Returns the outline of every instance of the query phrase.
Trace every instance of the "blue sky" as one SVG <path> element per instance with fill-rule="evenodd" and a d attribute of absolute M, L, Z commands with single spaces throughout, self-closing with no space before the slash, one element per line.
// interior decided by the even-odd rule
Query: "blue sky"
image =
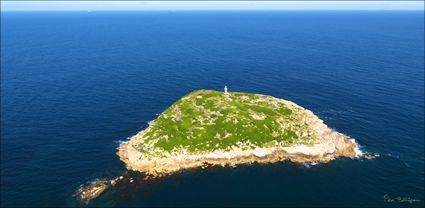
<path fill-rule="evenodd" d="M 424 1 L 102 1 L 14 1 L 1 1 L 1 11 L 86 11 L 123 10 L 186 10 L 420 10 L 424 10 Z"/>

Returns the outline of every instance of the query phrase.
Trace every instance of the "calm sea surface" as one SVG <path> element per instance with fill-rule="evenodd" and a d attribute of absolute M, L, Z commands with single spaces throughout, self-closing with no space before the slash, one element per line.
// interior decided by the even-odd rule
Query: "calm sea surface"
<path fill-rule="evenodd" d="M 382 156 L 374 160 L 340 159 L 328 164 L 311 166 L 295 165 L 288 162 L 270 165 L 249 165 L 236 168 L 218 168 L 186 171 L 160 180 L 143 182 L 133 172 L 136 182 L 111 189 L 88 206 L 196 206 L 200 205 L 329 206 L 424 206 L 424 12 L 100 12 L 28 13 L 1 13 L 1 206 L 82 206 L 72 195 L 80 185 L 96 178 L 117 176 L 126 170 L 115 154 L 119 142 L 145 128 L 148 122 L 182 96 L 193 90 L 202 89 L 222 90 L 225 84 L 231 90 L 265 94 L 293 101 L 313 111 L 331 127 L 356 139 L 364 152 L 378 153 Z M 412 203 L 383 202 L 384 195 L 391 197 L 409 197 L 421 201 Z"/>

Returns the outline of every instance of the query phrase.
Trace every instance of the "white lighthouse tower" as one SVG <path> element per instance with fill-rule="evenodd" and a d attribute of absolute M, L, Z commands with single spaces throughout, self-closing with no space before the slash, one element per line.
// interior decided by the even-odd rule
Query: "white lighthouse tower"
<path fill-rule="evenodd" d="M 225 96 L 226 100 L 230 100 L 230 94 L 228 93 L 228 89 L 226 85 L 224 88 L 224 98 Z"/>

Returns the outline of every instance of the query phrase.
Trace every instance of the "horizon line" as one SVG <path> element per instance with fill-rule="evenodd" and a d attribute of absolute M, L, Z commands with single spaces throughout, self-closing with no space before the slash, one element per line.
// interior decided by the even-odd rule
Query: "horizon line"
<path fill-rule="evenodd" d="M 352 11 L 354 12 L 359 11 L 357 12 L 365 11 L 384 12 L 388 12 L 392 11 L 397 12 L 424 12 L 425 10 L 415 9 L 319 9 L 321 10 L 315 9 L 249 9 L 251 10 L 245 9 L 199 9 L 193 10 L 189 9 L 185 10 L 184 9 L 172 10 L 160 10 L 162 9 L 154 10 L 114 10 L 109 10 L 12 10 L 0 11 L 2 13 L 33 13 L 50 12 L 54 13 L 61 12 L 81 12 L 90 13 L 97 12 L 95 13 L 102 12 L 204 12 L 208 11 L 223 12 L 256 12 L 254 11 L 261 12 L 261 11 L 268 12 L 274 11 L 277 12 L 291 12 L 312 11 L 321 12 L 332 11 L 339 12 L 337 11 L 344 12 Z"/>
<path fill-rule="evenodd" d="M 17 11 L 21 12 L 28 11 L 58 11 L 56 12 L 65 11 L 424 11 L 424 1 L 338 1 L 248 1 L 1 1 L 1 12 L 8 12 Z"/>

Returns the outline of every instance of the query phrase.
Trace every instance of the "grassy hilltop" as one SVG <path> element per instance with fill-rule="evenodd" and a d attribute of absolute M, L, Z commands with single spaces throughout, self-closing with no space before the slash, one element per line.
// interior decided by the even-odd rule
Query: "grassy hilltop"
<path fill-rule="evenodd" d="M 150 123 L 150 127 L 136 135 L 138 139 L 136 149 L 141 152 L 150 155 L 159 150 L 171 153 L 175 148 L 185 149 L 190 152 L 203 152 L 217 150 L 228 150 L 234 146 L 244 148 L 266 147 L 275 145 L 288 146 L 295 144 L 313 144 L 315 140 L 311 129 L 302 120 L 301 114 L 297 113 L 297 109 L 290 109 L 279 99 L 269 96 L 237 92 L 223 92 L 208 90 L 199 90 L 190 93 L 180 99 L 171 106 L 156 119 Z"/>

